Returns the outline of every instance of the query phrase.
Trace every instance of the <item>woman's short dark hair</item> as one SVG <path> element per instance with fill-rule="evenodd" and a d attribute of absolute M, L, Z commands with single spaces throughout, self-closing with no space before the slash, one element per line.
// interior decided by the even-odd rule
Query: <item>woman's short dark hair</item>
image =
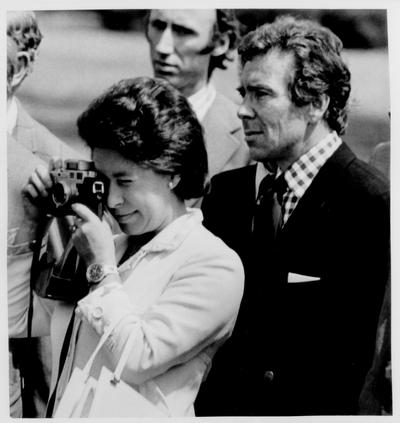
<path fill-rule="evenodd" d="M 266 54 L 272 49 L 276 49 L 285 53 L 292 53 L 295 60 L 295 71 L 288 88 L 291 95 L 292 102 L 299 107 L 309 104 L 318 104 L 323 94 L 327 95 L 330 100 L 329 105 L 324 115 L 324 119 L 332 130 L 336 131 L 339 135 L 343 134 L 347 125 L 347 110 L 351 87 L 350 82 L 350 72 L 341 55 L 343 46 L 341 41 L 333 32 L 313 21 L 285 15 L 277 18 L 273 23 L 264 25 L 251 32 L 244 37 L 238 49 L 242 66 L 257 56 Z"/>
<path fill-rule="evenodd" d="M 91 103 L 88 108 L 78 119 L 78 133 L 91 149 L 98 148 L 115 150 L 138 165 L 164 175 L 180 175 L 180 182 L 173 191 L 182 199 L 196 198 L 204 195 L 205 181 L 208 170 L 207 157 L 202 128 L 185 97 L 167 81 L 157 78 L 140 77 L 132 79 L 125 79 L 112 86 L 102 95 Z"/>

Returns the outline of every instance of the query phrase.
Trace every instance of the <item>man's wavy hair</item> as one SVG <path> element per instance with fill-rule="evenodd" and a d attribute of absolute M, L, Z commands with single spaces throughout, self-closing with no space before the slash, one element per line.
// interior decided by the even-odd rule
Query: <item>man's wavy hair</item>
<path fill-rule="evenodd" d="M 235 54 L 240 37 L 239 24 L 233 9 L 216 9 L 216 22 L 214 26 L 214 31 L 211 44 L 215 43 L 221 35 L 226 34 L 228 35 L 229 43 L 228 49 L 226 53 L 216 57 L 212 56 L 211 58 L 209 70 L 209 77 L 215 68 L 226 69 L 227 67 L 227 62 L 231 62 L 234 60 Z"/>
<path fill-rule="evenodd" d="M 37 50 L 41 42 L 43 37 L 38 25 L 34 11 L 7 11 L 7 36 L 11 36 L 17 45 L 19 52 L 28 52 L 31 61 L 34 61 L 36 56 Z"/>
<path fill-rule="evenodd" d="M 11 37 L 7 36 L 7 94 L 11 93 L 12 90 L 11 85 L 13 77 L 17 70 L 18 66 L 18 59 L 17 54 L 18 50 L 17 46 L 15 42 Z"/>
<path fill-rule="evenodd" d="M 336 131 L 340 135 L 344 134 L 347 124 L 347 116 L 348 102 L 351 90 L 350 79 L 350 72 L 341 55 L 343 45 L 340 39 L 327 28 L 313 21 L 285 15 L 279 17 L 272 23 L 263 25 L 245 36 L 239 46 L 238 50 L 242 67 L 247 62 L 258 56 L 267 54 L 272 49 L 293 54 L 295 61 L 295 67 L 294 74 L 288 88 L 290 93 L 292 102 L 299 107 L 309 104 L 318 104 L 323 94 L 327 95 L 330 99 L 328 107 L 323 117 L 331 129 Z"/>
<path fill-rule="evenodd" d="M 116 151 L 139 166 L 150 169 L 162 175 L 180 175 L 180 181 L 174 190 L 177 196 L 183 199 L 197 198 L 204 195 L 206 175 L 208 171 L 207 156 L 202 127 L 184 96 L 168 82 L 159 78 L 139 77 L 122 80 L 111 87 L 102 95 L 91 103 L 88 108 L 77 120 L 79 134 L 92 150 L 97 147 Z"/>

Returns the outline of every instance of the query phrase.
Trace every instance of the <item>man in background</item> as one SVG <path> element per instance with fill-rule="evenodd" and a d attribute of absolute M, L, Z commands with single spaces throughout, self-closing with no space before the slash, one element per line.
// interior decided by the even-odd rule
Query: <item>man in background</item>
<path fill-rule="evenodd" d="M 34 217 L 23 205 L 21 193 L 22 187 L 37 164 L 47 162 L 54 156 L 64 158 L 78 158 L 78 153 L 62 142 L 28 114 L 16 97 L 19 88 L 27 76 L 32 72 L 38 48 L 42 38 L 34 13 L 30 11 L 7 12 L 7 146 L 8 168 L 8 230 L 7 261 L 8 283 L 8 317 L 10 360 L 10 413 L 12 417 L 43 417 L 46 405 L 50 379 L 51 357 L 50 343 L 48 337 L 27 338 L 28 314 L 30 299 L 30 274 L 33 256 L 33 249 L 37 240 L 37 224 Z M 60 225 L 53 224 L 50 230 L 48 245 L 55 257 L 60 256 L 68 236 Z M 35 297 L 35 312 L 46 312 L 46 307 Z"/>
<path fill-rule="evenodd" d="M 240 121 L 237 116 L 237 106 L 234 102 L 217 92 L 211 81 L 212 74 L 216 68 L 225 69 L 228 62 L 233 60 L 239 35 L 238 23 L 232 10 L 212 9 L 195 10 L 197 9 L 175 10 L 151 10 L 147 23 L 146 34 L 150 47 L 151 60 L 155 76 L 166 79 L 187 97 L 204 129 L 208 159 L 210 177 L 222 171 L 240 167 L 249 164 L 248 148 L 244 140 L 243 131 Z"/>
<path fill-rule="evenodd" d="M 350 89 L 350 73 L 341 55 L 342 43 L 331 31 L 314 22 L 286 16 L 258 28 L 243 39 L 238 50 L 241 63 L 240 91 L 243 98 L 238 114 L 242 121 L 251 157 L 258 164 L 218 174 L 211 180 L 211 192 L 203 200 L 204 225 L 239 253 L 244 264 L 246 277 L 244 295 L 233 335 L 216 355 L 208 378 L 203 384 L 196 402 L 196 416 L 227 415 L 350 415 L 359 413 L 358 399 L 374 353 L 376 328 L 389 271 L 390 239 L 389 187 L 383 175 L 357 158 L 340 137 L 345 133 Z"/>

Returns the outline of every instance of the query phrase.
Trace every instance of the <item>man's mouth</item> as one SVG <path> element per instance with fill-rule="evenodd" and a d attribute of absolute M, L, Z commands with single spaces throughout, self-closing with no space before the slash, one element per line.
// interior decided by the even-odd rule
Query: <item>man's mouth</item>
<path fill-rule="evenodd" d="M 251 137 L 253 136 L 262 134 L 262 131 L 246 130 L 245 131 L 245 136 L 247 137 Z"/>
<path fill-rule="evenodd" d="M 178 68 L 174 65 L 172 65 L 166 62 L 156 60 L 155 62 L 154 60 L 154 69 L 156 73 L 161 74 L 167 74 L 165 75 L 176 74 L 178 70 Z"/>

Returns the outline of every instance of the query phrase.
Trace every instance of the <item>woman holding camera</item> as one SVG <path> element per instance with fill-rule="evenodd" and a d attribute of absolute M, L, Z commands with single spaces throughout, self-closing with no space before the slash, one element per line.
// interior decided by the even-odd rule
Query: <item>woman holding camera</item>
<path fill-rule="evenodd" d="M 243 268 L 238 256 L 221 241 L 203 227 L 201 210 L 185 208 L 185 200 L 203 195 L 207 170 L 207 159 L 201 127 L 185 98 L 164 80 L 141 77 L 119 82 L 92 103 L 78 119 L 79 133 L 92 150 L 92 156 L 96 169 L 105 178 L 107 189 L 107 206 L 123 233 L 113 236 L 108 224 L 82 203 L 71 206 L 77 215 L 72 240 L 87 269 L 86 273 L 90 288 L 89 294 L 77 302 L 73 325 L 62 371 L 58 369 L 61 348 L 73 306 L 63 303 L 58 304 L 52 316 L 53 388 L 59 378 L 55 396 L 55 411 L 74 367 L 83 368 L 104 333 L 111 332 L 92 365 L 91 375 L 97 379 L 103 365 L 113 371 L 129 337 L 132 344 L 121 379 L 139 392 L 167 416 L 194 416 L 193 404 L 203 378 L 217 349 L 232 333 L 243 291 Z M 48 171 L 40 168 L 32 175 L 25 191 L 35 199 L 46 197 L 53 184 Z"/>

